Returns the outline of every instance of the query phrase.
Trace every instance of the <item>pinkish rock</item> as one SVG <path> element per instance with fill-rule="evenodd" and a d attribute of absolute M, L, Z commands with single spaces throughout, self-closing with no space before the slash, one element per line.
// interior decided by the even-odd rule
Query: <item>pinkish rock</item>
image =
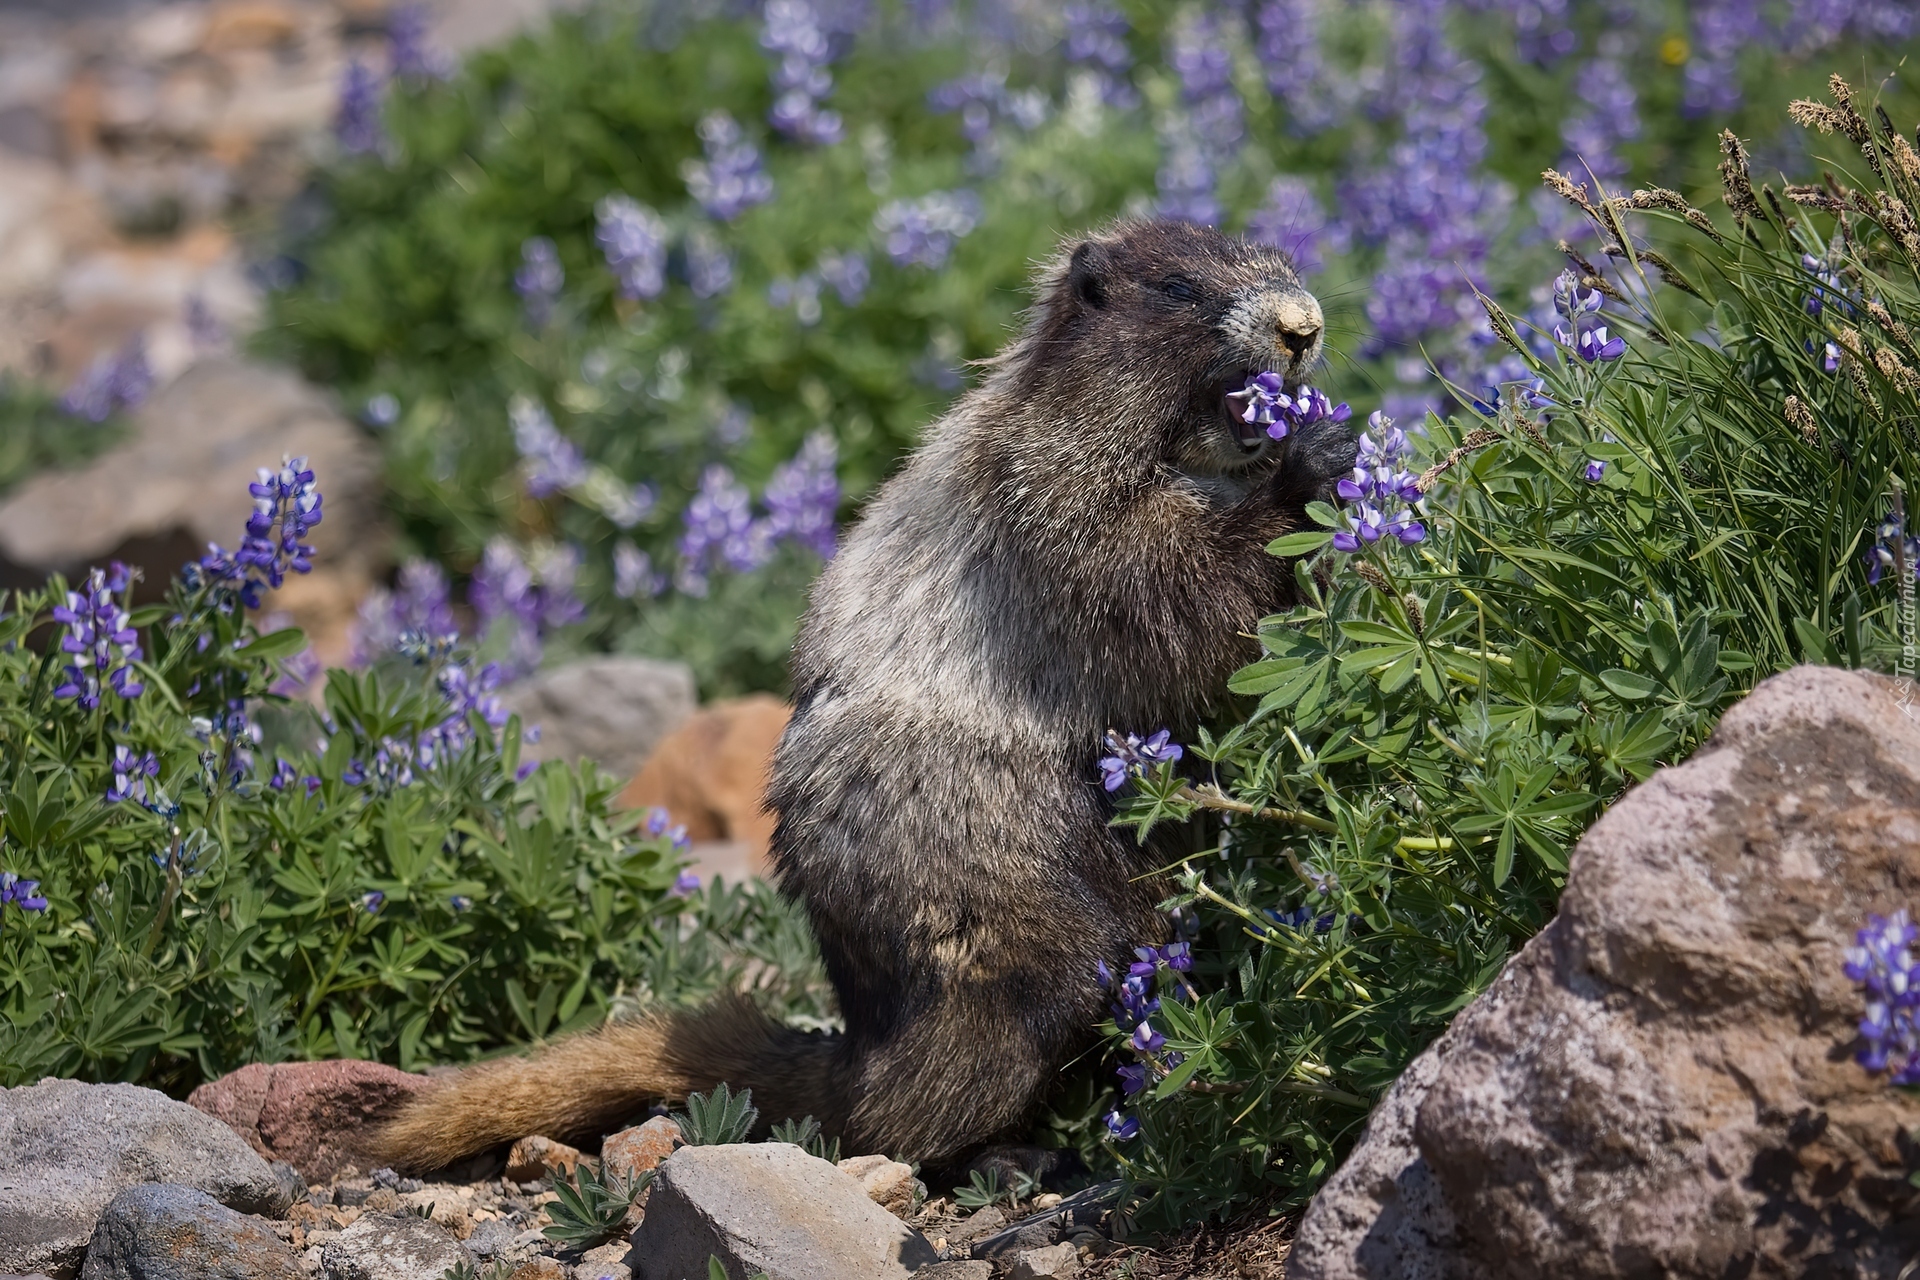
<path fill-rule="evenodd" d="M 189 1104 L 227 1123 L 268 1160 L 282 1160 L 294 1166 L 309 1183 L 324 1182 L 342 1167 L 358 1160 L 358 1141 L 366 1127 L 389 1116 L 406 1098 L 428 1085 L 428 1078 L 369 1061 L 335 1060 L 322 1062 L 249 1065 L 197 1088 L 188 1098 Z"/>
<path fill-rule="evenodd" d="M 509 1180 L 526 1183 L 549 1177 L 558 1179 L 574 1177 L 583 1154 L 576 1148 L 539 1135 L 533 1135 L 521 1139 L 514 1144 L 507 1157 L 505 1175 Z"/>
<path fill-rule="evenodd" d="M 603 1168 L 630 1179 L 654 1169 L 673 1152 L 681 1137 L 679 1126 L 670 1117 L 656 1116 L 637 1126 L 621 1131 L 604 1139 L 601 1155 Z"/>
<path fill-rule="evenodd" d="M 1905 1275 L 1920 1247 L 1920 1194 L 1911 1183 L 1920 1100 L 1867 1073 L 1851 1056 L 1864 998 L 1842 972 L 1843 952 L 1867 915 L 1915 906 L 1920 884 L 1920 715 L 1891 681 L 1864 673 L 1806 666 L 1769 679 L 1727 713 L 1709 742 L 1685 764 L 1662 771 L 1616 804 L 1577 845 L 1558 916 L 1404 1073 L 1376 1110 L 1358 1147 L 1308 1208 L 1286 1266 L 1292 1280 L 1610 1280 L 1657 1276 L 1675 1279 Z"/>

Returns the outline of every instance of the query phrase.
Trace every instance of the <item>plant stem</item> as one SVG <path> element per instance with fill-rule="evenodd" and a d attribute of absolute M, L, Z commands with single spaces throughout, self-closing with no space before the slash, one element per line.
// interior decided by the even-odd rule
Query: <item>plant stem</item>
<path fill-rule="evenodd" d="M 1258 806 L 1228 797 L 1213 784 L 1203 783 L 1198 787 L 1183 785 L 1176 794 L 1178 798 L 1202 808 L 1257 817 L 1268 820 L 1284 822 L 1329 834 L 1337 833 L 1338 826 L 1328 819 L 1300 810 Z M 1404 837 L 1396 841 L 1396 848 L 1404 850 L 1440 851 L 1453 848 L 1453 840 L 1447 837 Z"/>

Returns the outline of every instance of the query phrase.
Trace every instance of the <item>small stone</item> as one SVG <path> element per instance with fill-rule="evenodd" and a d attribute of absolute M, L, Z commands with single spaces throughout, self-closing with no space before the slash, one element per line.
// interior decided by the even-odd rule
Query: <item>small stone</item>
<path fill-rule="evenodd" d="M 569 1280 L 565 1266 L 550 1256 L 540 1255 L 526 1260 L 510 1275 L 509 1280 Z"/>
<path fill-rule="evenodd" d="M 631 1280 L 634 1262 L 630 1262 L 630 1246 L 622 1239 L 586 1251 L 581 1256 L 581 1261 L 572 1268 L 573 1280 Z"/>
<path fill-rule="evenodd" d="M 559 1176 L 574 1177 L 583 1154 L 576 1148 L 540 1135 L 533 1135 L 521 1139 L 514 1144 L 508 1155 L 504 1177 L 523 1184 Z"/>
<path fill-rule="evenodd" d="M 985 1260 L 958 1260 L 936 1263 L 920 1268 L 913 1273 L 914 1280 L 992 1280 L 994 1264 Z"/>
<path fill-rule="evenodd" d="M 438 1186 L 400 1193 L 397 1198 L 399 1210 L 418 1214 L 443 1227 L 458 1240 L 466 1240 L 472 1235 L 475 1225 L 473 1216 L 454 1188 Z"/>
<path fill-rule="evenodd" d="M 1010 1280 L 1045 1280 L 1049 1278 L 1074 1276 L 1081 1272 L 1083 1265 L 1076 1248 L 1070 1243 L 1063 1242 L 1055 1245 L 1025 1250 L 1015 1255 L 1010 1273 Z"/>
<path fill-rule="evenodd" d="M 224 1280 L 242 1275 L 250 1280 L 295 1280 L 301 1273 L 294 1254 L 266 1220 L 234 1212 L 196 1188 L 173 1184 L 149 1184 L 127 1188 L 113 1199 L 92 1232 L 80 1280 Z"/>
<path fill-rule="evenodd" d="M 919 1185 L 910 1166 L 878 1154 L 845 1158 L 838 1162 L 838 1167 L 858 1181 L 870 1199 L 898 1217 L 905 1218 L 911 1215 L 918 1200 L 924 1195 L 924 1188 Z"/>
<path fill-rule="evenodd" d="M 360 1205 L 364 1211 L 370 1213 L 393 1214 L 400 1209 L 400 1198 L 397 1192 L 387 1187 L 374 1187 Z"/>
<path fill-rule="evenodd" d="M 1006 1214 L 997 1206 L 989 1205 L 976 1210 L 947 1229 L 947 1238 L 954 1243 L 968 1242 L 990 1234 L 1003 1228 L 1007 1222 Z"/>
<path fill-rule="evenodd" d="M 601 1155 L 603 1168 L 630 1179 L 654 1169 L 672 1153 L 681 1138 L 679 1126 L 669 1117 L 655 1116 L 638 1126 L 623 1130 L 604 1140 Z"/>
<path fill-rule="evenodd" d="M 872 1202 L 853 1178 L 790 1143 L 682 1147 L 658 1167 L 645 1217 L 633 1237 L 634 1253 L 640 1260 L 642 1280 L 680 1280 L 703 1277 L 711 1255 L 733 1276 L 750 1276 L 762 1271 L 786 1280 L 900 1280 L 917 1267 L 938 1259 L 927 1239 Z"/>
<path fill-rule="evenodd" d="M 466 1250 L 441 1227 L 412 1215 L 390 1216 L 367 1213 L 326 1246 L 321 1260 L 328 1280 L 441 1280 L 446 1271 L 458 1264 L 472 1262 Z"/>
<path fill-rule="evenodd" d="M 488 1261 L 497 1259 L 505 1261 L 517 1256 L 515 1240 L 520 1231 L 510 1223 L 499 1219 L 475 1223 L 465 1243 L 468 1250 L 477 1260 Z"/>
<path fill-rule="evenodd" d="M 0 1247 L 0 1272 L 43 1272 L 60 1280 L 76 1274 L 97 1221 L 113 1198 L 129 1186 L 162 1182 L 197 1188 L 231 1209 L 277 1217 L 288 1210 L 287 1193 L 263 1160 L 219 1121 L 153 1090 L 122 1084 L 95 1084 L 49 1079 L 32 1086 L 0 1090 Z"/>

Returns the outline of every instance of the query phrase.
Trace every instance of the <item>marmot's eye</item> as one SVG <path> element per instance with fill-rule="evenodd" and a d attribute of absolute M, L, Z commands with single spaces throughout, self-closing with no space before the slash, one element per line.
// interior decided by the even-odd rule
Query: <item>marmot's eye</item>
<path fill-rule="evenodd" d="M 1163 280 L 1159 283 L 1159 288 L 1169 297 L 1183 301 L 1194 301 L 1197 297 L 1197 291 L 1192 282 L 1183 277 L 1174 276 Z"/>

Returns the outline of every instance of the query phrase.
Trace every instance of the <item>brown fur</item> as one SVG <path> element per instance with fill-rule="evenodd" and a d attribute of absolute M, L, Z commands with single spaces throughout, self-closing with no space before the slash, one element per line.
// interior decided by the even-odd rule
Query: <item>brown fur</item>
<path fill-rule="evenodd" d="M 771 852 L 782 888 L 805 903 L 847 1026 L 840 1036 L 793 1032 L 732 1001 L 701 1015 L 662 1015 L 564 1042 L 531 1059 L 482 1067 L 417 1100 L 384 1135 L 389 1158 L 427 1167 L 532 1133 L 591 1136 L 654 1101 L 723 1080 L 751 1089 L 766 1121 L 811 1113 L 852 1152 L 885 1152 L 943 1165 L 1028 1121 L 1056 1071 L 1093 1042 L 1106 999 L 1093 970 L 1164 934 L 1152 871 L 1170 852 L 1107 826 L 1114 810 L 1095 769 L 1105 731 L 1188 733 L 1230 672 L 1254 654 L 1247 636 L 1260 618 L 1293 600 L 1291 568 L 1263 552 L 1354 460 L 1351 433 L 1330 423 L 1251 450 L 1235 437 L 1222 396 L 1259 368 L 1299 377 L 1319 358 L 1321 314 L 1281 253 L 1178 223 L 1128 223 L 1086 241 L 1044 268 L 1029 325 L 874 499 L 816 586 L 792 659 L 797 705 L 776 757 L 768 800 L 779 820 Z"/>

